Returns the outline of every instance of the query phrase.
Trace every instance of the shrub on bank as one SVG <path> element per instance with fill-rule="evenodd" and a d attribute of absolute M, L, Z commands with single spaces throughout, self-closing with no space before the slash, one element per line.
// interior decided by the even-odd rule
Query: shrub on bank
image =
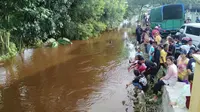
<path fill-rule="evenodd" d="M 17 54 L 17 49 L 16 45 L 12 42 L 10 42 L 10 47 L 9 45 L 10 51 L 4 54 L 1 54 L 0 59 L 0 61 L 3 61 L 13 57 Z"/>

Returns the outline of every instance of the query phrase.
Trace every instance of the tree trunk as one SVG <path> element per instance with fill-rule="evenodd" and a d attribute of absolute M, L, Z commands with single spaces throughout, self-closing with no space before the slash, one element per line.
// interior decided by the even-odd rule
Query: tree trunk
<path fill-rule="evenodd" d="M 1 47 L 1 51 L 2 55 L 7 54 L 5 53 L 11 52 L 10 47 L 10 33 L 3 30 L 0 30 L 0 39 Z"/>
<path fill-rule="evenodd" d="M 2 34 L 2 32 L 0 32 L 0 40 L 2 49 L 1 50 L 1 54 L 3 55 L 5 50 L 3 37 Z"/>
<path fill-rule="evenodd" d="M 5 36 L 4 37 L 6 41 L 6 46 L 5 44 L 7 52 L 11 52 L 10 47 L 10 33 L 9 32 L 5 32 L 4 34 Z"/>

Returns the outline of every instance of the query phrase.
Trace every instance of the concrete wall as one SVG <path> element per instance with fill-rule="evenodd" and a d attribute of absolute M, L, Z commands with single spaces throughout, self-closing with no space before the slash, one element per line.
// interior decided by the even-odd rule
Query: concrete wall
<path fill-rule="evenodd" d="M 190 103 L 190 107 L 189 112 L 200 112 L 200 86 L 199 88 L 200 82 L 200 55 L 196 54 L 194 55 L 193 56 L 197 62 L 195 68 L 194 78 L 193 83 L 192 94 Z"/>

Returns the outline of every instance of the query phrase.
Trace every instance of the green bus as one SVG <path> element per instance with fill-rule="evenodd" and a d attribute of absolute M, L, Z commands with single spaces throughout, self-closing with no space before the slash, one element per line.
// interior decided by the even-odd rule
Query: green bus
<path fill-rule="evenodd" d="M 164 5 L 160 7 L 152 9 L 150 13 L 150 24 L 152 28 L 155 28 L 155 26 L 160 25 L 163 30 L 163 32 L 161 32 L 161 35 L 164 37 L 168 36 L 167 35 L 176 33 L 179 28 L 184 24 L 185 16 L 184 5 L 182 4 L 170 4 L 168 5 Z"/>

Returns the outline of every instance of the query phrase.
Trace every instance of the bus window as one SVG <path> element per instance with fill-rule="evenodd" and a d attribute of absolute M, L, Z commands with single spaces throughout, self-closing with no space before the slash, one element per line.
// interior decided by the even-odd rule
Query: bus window
<path fill-rule="evenodd" d="M 189 34 L 197 36 L 200 36 L 200 28 L 193 27 L 191 26 L 187 26 L 186 33 Z"/>
<path fill-rule="evenodd" d="M 178 19 L 182 19 L 183 17 L 183 10 L 182 5 L 170 5 L 168 6 L 164 6 L 163 9 L 163 20 Z"/>

